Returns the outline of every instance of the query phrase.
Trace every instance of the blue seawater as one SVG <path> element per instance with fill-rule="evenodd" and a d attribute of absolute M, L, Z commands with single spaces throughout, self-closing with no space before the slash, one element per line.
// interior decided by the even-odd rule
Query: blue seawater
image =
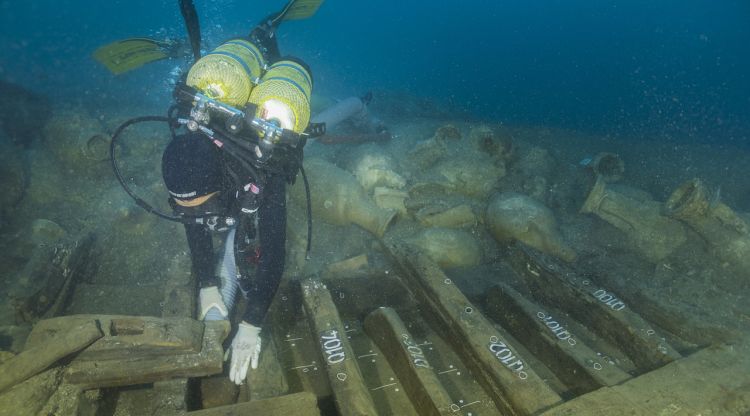
<path fill-rule="evenodd" d="M 394 1 L 354 2 L 327 0 L 312 19 L 284 23 L 278 34 L 283 51 L 305 58 L 313 67 L 318 92 L 346 96 L 370 89 L 398 90 L 448 103 L 481 119 L 518 123 L 542 124 L 613 134 L 668 134 L 710 141 L 747 141 L 750 128 L 750 23 L 750 3 L 743 1 L 674 0 L 652 1 L 641 0 L 495 1 L 485 0 L 413 2 Z M 23 2 L 0 0 L 0 77 L 63 102 L 82 101 L 94 107 L 130 104 L 160 110 L 169 100 L 169 73 L 182 62 L 167 61 L 115 78 L 89 57 L 97 46 L 118 39 L 136 36 L 168 37 L 184 36 L 185 29 L 175 1 L 43 1 Z M 246 33 L 255 22 L 284 5 L 283 1 L 196 0 L 207 49 L 232 36 Z"/>

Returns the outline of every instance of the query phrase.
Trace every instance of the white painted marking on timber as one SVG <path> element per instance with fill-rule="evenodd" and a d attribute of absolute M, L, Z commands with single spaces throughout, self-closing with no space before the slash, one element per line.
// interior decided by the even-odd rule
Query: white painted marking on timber
<path fill-rule="evenodd" d="M 388 384 L 371 389 L 373 391 L 385 388 L 391 386 L 398 384 L 396 383 L 392 383 Z"/>

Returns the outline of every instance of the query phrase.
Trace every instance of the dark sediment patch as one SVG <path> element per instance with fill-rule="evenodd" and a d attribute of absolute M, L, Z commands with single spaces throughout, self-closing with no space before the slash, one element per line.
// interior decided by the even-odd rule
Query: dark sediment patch
<path fill-rule="evenodd" d="M 0 80 L 0 130 L 4 131 L 15 144 L 29 147 L 36 137 L 41 137 L 41 128 L 51 116 L 51 104 L 47 98 L 32 92 L 18 85 Z"/>

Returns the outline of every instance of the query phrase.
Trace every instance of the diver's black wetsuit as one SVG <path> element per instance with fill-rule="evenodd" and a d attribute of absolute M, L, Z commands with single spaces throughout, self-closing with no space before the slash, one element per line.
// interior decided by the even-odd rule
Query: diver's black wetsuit
<path fill-rule="evenodd" d="M 233 217 L 238 221 L 234 243 L 228 240 L 227 244 L 234 244 L 236 266 L 240 276 L 240 286 L 248 301 L 243 320 L 255 326 L 260 326 L 280 283 L 285 263 L 286 219 L 286 185 L 294 183 L 302 160 L 303 143 L 296 148 L 278 146 L 268 161 L 255 169 L 256 177 L 245 171 L 230 159 L 226 157 L 219 158 L 224 178 L 221 192 L 197 208 L 184 208 L 172 203 L 176 212 L 191 215 L 206 212 Z M 186 223 L 185 228 L 192 261 L 193 271 L 197 274 L 199 287 L 221 286 L 215 274 L 217 260 L 214 252 L 211 232 L 205 224 Z M 243 214 L 243 188 L 251 183 L 261 189 L 257 198 L 257 214 Z M 174 140 L 209 140 L 199 132 L 177 136 Z"/>
<path fill-rule="evenodd" d="M 241 275 L 240 286 L 247 295 L 247 308 L 242 320 L 256 326 L 260 326 L 281 280 L 281 276 L 284 270 L 286 231 L 286 179 L 279 175 L 270 175 L 261 192 L 258 212 L 257 241 L 254 226 L 245 222 L 251 218 L 240 219 L 234 245 L 240 249 L 235 252 L 235 262 Z M 192 259 L 194 272 L 198 275 L 199 287 L 220 286 L 219 279 L 215 276 L 216 262 L 210 230 L 205 225 L 195 224 L 186 224 L 185 229 Z M 244 242 L 246 238 L 250 240 L 248 245 Z"/>
<path fill-rule="evenodd" d="M 256 166 L 257 179 L 228 157 L 223 157 L 224 184 L 219 195 L 210 199 L 202 210 L 217 212 L 239 219 L 235 238 L 235 258 L 237 269 L 241 276 L 240 286 L 247 297 L 247 307 L 242 319 L 259 328 L 281 281 L 285 260 L 286 206 L 286 184 L 294 182 L 301 165 L 303 143 L 296 148 L 281 146 L 275 148 L 270 159 L 261 166 Z M 197 275 L 200 288 L 220 285 L 219 279 L 215 276 L 216 260 L 213 250 L 211 231 L 203 224 L 185 224 L 185 228 L 194 271 Z M 281 59 L 274 31 L 275 27 L 261 24 L 245 38 L 258 46 L 269 63 Z M 262 188 L 258 198 L 257 237 L 253 217 L 241 213 L 241 188 L 251 182 Z M 263 20 L 268 23 L 273 15 Z M 185 136 L 178 136 L 176 140 L 185 139 Z M 177 211 L 185 211 L 176 206 Z"/>

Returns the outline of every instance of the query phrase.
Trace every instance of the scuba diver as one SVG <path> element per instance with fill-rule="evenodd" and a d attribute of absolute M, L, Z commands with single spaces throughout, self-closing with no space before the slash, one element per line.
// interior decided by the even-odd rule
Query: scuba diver
<path fill-rule="evenodd" d="M 303 149 L 307 137 L 304 133 L 309 126 L 312 79 L 308 66 L 298 58 L 280 56 L 274 32 L 292 5 L 305 2 L 291 1 L 283 10 L 268 17 L 246 37 L 231 39 L 196 61 L 188 72 L 185 85 L 179 86 L 175 94 L 178 102 L 177 117 L 188 131 L 174 136 L 162 155 L 162 174 L 175 214 L 188 218 L 211 216 L 224 219 L 217 222 L 204 221 L 186 222 L 185 229 L 193 267 L 199 286 L 199 319 L 214 320 L 229 319 L 238 289 L 245 295 L 247 306 L 231 342 L 230 379 L 237 384 L 244 382 L 249 367 L 256 368 L 261 348 L 261 326 L 280 283 L 285 263 L 286 201 L 286 185 L 294 183 L 302 165 Z M 212 238 L 212 231 L 225 231 L 225 242 L 217 273 Z"/>
<path fill-rule="evenodd" d="M 246 36 L 228 40 L 204 56 L 200 56 L 200 32 L 192 0 L 180 0 L 195 61 L 184 78 L 174 89 L 175 104 L 170 109 L 167 117 L 147 116 L 132 119 L 122 124 L 113 135 L 110 154 L 115 175 L 126 192 L 144 209 L 163 218 L 184 224 L 193 270 L 199 289 L 198 318 L 208 320 L 230 320 L 238 291 L 245 295 L 247 305 L 231 342 L 230 379 L 238 385 L 245 380 L 249 367 L 256 368 L 261 348 L 261 327 L 281 280 L 285 261 L 286 203 L 286 185 L 294 183 L 302 167 L 303 148 L 308 138 L 323 135 L 325 125 L 310 122 L 310 99 L 313 83 L 309 67 L 298 58 L 280 56 L 275 31 L 284 20 L 307 18 L 315 13 L 323 0 L 290 0 L 282 10 L 267 17 Z M 173 137 L 162 154 L 162 174 L 174 215 L 160 212 L 137 196 L 124 181 L 115 159 L 117 139 L 128 126 L 145 121 L 167 122 Z M 128 45 L 121 56 L 130 60 L 116 69 L 130 69 L 162 57 L 147 51 L 141 58 L 134 58 Z M 222 233 L 224 246 L 217 265 L 213 244 L 213 233 Z M 308 203 L 308 252 L 311 236 L 311 211 Z M 117 56 L 116 49 L 105 56 Z"/>
<path fill-rule="evenodd" d="M 193 271 L 199 288 L 198 317 L 205 320 L 230 320 L 238 292 L 244 294 L 246 306 L 229 347 L 231 354 L 229 377 L 237 385 L 245 381 L 249 367 L 257 368 L 261 346 L 261 328 L 284 271 L 286 232 L 286 185 L 293 184 L 301 172 L 309 200 L 309 191 L 302 164 L 303 150 L 308 138 L 318 138 L 325 134 L 325 120 L 335 124 L 351 115 L 363 113 L 370 96 L 349 100 L 321 115 L 320 122 L 310 122 L 310 100 L 313 83 L 309 67 L 297 58 L 280 56 L 275 31 L 283 21 L 311 17 L 323 0 L 290 0 L 282 10 L 267 17 L 246 36 L 228 40 L 201 58 L 199 25 L 192 0 L 179 0 L 195 61 L 174 92 L 175 103 L 170 109 L 167 117 L 149 116 L 134 118 L 123 123 L 112 136 L 110 157 L 117 180 L 139 206 L 162 218 L 182 223 L 185 229 Z M 162 154 L 162 174 L 174 215 L 162 213 L 138 197 L 123 179 L 116 162 L 116 147 L 122 132 L 132 124 L 150 121 L 167 122 L 173 137 Z M 113 43 L 105 56 L 110 59 L 108 68 L 117 74 L 166 57 L 163 49 L 154 54 L 154 43 L 139 38 Z M 220 233 L 224 242 L 218 261 L 214 251 L 213 233 Z M 152 45 L 141 54 L 134 53 L 133 42 Z M 308 253 L 311 239 L 311 209 L 308 201 Z"/>

